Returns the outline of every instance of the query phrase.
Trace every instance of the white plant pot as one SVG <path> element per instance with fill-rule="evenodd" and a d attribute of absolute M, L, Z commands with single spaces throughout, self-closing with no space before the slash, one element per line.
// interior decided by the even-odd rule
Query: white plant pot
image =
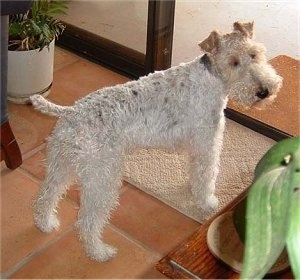
<path fill-rule="evenodd" d="M 22 104 L 29 103 L 29 97 L 34 94 L 39 94 L 46 96 L 49 94 L 53 79 L 54 48 L 54 39 L 47 48 L 45 46 L 41 52 L 39 49 L 27 51 L 8 51 L 8 70 L 7 99 L 15 103 Z"/>

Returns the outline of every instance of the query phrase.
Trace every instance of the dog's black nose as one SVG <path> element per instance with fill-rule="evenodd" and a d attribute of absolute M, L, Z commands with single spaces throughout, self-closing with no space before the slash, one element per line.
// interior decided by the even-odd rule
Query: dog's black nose
<path fill-rule="evenodd" d="M 263 89 L 263 88 L 259 90 L 256 94 L 257 97 L 261 99 L 263 99 L 267 97 L 268 97 L 269 93 L 268 89 Z"/>

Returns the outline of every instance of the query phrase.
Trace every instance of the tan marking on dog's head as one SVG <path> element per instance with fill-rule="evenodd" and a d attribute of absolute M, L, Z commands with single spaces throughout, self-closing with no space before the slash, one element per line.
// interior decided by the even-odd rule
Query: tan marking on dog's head
<path fill-rule="evenodd" d="M 246 23 L 235 22 L 233 25 L 234 29 L 234 31 L 239 31 L 242 35 L 251 39 L 252 39 L 253 35 L 253 30 L 254 22 L 250 22 Z"/>
<path fill-rule="evenodd" d="M 198 44 L 202 51 L 210 53 L 214 54 L 213 53 L 217 52 L 219 45 L 220 38 L 220 34 L 216 31 L 212 31 L 208 38 L 207 38 L 203 41 Z"/>

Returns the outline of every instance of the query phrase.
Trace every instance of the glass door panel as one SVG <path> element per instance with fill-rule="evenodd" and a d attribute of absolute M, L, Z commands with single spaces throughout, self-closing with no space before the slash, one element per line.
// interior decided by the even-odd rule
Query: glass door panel
<path fill-rule="evenodd" d="M 60 17 L 63 21 L 99 36 L 144 54 L 146 53 L 147 24 L 148 4 L 148 0 L 128 0 L 124 1 L 120 0 L 104 1 L 81 1 L 75 0 L 68 3 L 68 14 Z"/>

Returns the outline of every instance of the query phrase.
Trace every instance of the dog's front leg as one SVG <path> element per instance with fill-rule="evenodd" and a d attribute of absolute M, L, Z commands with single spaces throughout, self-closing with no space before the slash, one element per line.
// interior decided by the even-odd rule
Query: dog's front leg
<path fill-rule="evenodd" d="M 197 207 L 207 213 L 210 213 L 218 207 L 218 200 L 215 194 L 215 184 L 219 169 L 216 159 L 212 160 L 211 155 L 198 155 L 191 156 L 190 171 L 190 180 L 192 193 Z"/>
<path fill-rule="evenodd" d="M 196 138 L 192 139 L 191 143 L 190 162 L 190 180 L 192 193 L 196 204 L 198 208 L 206 212 L 206 213 L 210 213 L 218 207 L 218 200 L 215 194 L 215 187 L 216 181 L 219 171 L 220 154 L 221 152 L 223 136 L 223 130 L 221 126 L 221 133 L 217 133 L 212 130 L 209 134 L 206 130 L 207 135 L 211 135 L 210 139 Z"/>

